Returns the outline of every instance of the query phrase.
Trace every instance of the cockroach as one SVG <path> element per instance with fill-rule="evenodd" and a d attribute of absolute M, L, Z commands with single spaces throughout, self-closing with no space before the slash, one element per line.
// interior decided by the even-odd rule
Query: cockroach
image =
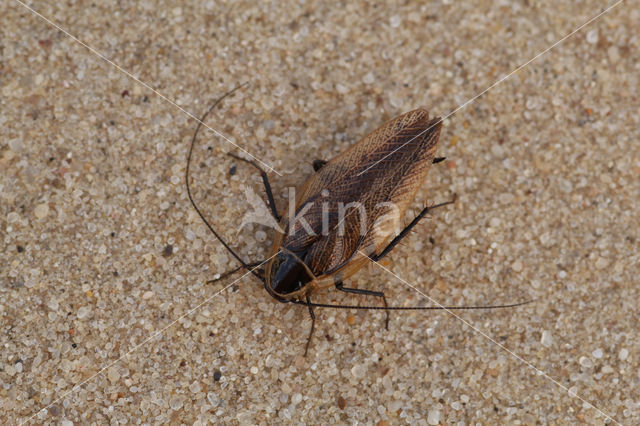
<path fill-rule="evenodd" d="M 452 307 L 406 307 L 388 306 L 384 292 L 346 287 L 343 282 L 369 262 L 377 262 L 388 254 L 433 209 L 451 204 L 455 201 L 455 194 L 452 200 L 426 207 L 405 227 L 398 233 L 394 232 L 394 223 L 405 214 L 423 183 L 432 164 L 443 161 L 444 157 L 435 157 L 442 124 L 440 117 L 430 118 L 426 109 L 420 108 L 403 114 L 387 122 L 331 160 L 316 160 L 312 163 L 314 172 L 296 192 L 295 201 L 283 215 L 278 213 L 267 173 L 256 162 L 230 153 L 231 157 L 254 166 L 261 175 L 271 213 L 279 224 L 267 261 L 245 262 L 209 223 L 193 200 L 189 184 L 189 168 L 198 131 L 208 115 L 223 99 L 243 86 L 238 86 L 215 101 L 197 125 L 188 154 L 185 176 L 188 196 L 193 206 L 211 232 L 241 265 L 210 282 L 224 278 L 244 268 L 261 281 L 269 294 L 279 302 L 307 305 L 312 322 L 305 349 L 306 357 L 315 326 L 314 307 L 350 309 L 386 309 L 385 325 L 388 329 L 389 310 L 481 309 L 516 307 L 530 302 L 523 302 L 507 305 Z M 311 297 L 318 292 L 332 287 L 339 291 L 380 298 L 383 306 L 338 305 L 311 302 Z"/>

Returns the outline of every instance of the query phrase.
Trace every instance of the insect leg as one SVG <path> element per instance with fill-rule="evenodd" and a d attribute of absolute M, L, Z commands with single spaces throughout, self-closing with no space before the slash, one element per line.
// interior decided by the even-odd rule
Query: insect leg
<path fill-rule="evenodd" d="M 454 194 L 453 200 L 435 205 L 430 207 L 425 207 L 416 218 L 395 237 L 383 251 L 379 254 L 370 257 L 372 260 L 377 261 L 381 259 L 389 253 L 418 223 L 430 210 L 450 204 L 454 203 L 458 195 Z"/>
<path fill-rule="evenodd" d="M 326 160 L 317 159 L 312 163 L 313 165 L 314 171 L 316 171 L 316 172 L 322 168 L 327 162 Z"/>
<path fill-rule="evenodd" d="M 258 262 L 247 263 L 249 264 L 239 266 L 239 267 L 233 269 L 222 274 L 218 277 L 214 279 L 210 280 L 209 280 L 205 283 L 208 284 L 214 283 L 223 279 L 237 272 L 242 269 L 246 269 L 244 268 L 250 269 L 260 265 L 265 262 L 263 261 L 256 261 Z M 262 275 L 264 272 L 260 269 L 255 272 L 257 272 Z"/>
<path fill-rule="evenodd" d="M 306 357 L 314 331 L 315 323 L 315 316 L 311 303 L 309 295 L 307 295 L 306 298 L 307 305 L 308 307 L 312 322 L 311 323 L 311 327 L 307 342 L 305 348 L 304 357 Z"/>
<path fill-rule="evenodd" d="M 260 172 L 267 196 L 269 205 L 271 212 L 275 219 L 279 222 L 280 218 L 277 212 L 277 210 L 270 183 L 269 182 L 268 177 L 266 173 L 255 161 L 246 159 L 238 156 L 232 153 L 228 153 L 228 155 L 238 160 L 243 161 L 250 164 L 254 167 Z"/>
<path fill-rule="evenodd" d="M 381 297 L 385 308 L 388 306 L 386 298 L 384 292 L 379 291 L 375 291 L 363 289 L 351 288 L 344 287 L 343 282 L 339 282 L 334 285 L 338 290 L 349 293 L 372 296 Z M 388 331 L 389 317 L 389 310 L 386 310 L 386 314 L 385 327 Z"/>

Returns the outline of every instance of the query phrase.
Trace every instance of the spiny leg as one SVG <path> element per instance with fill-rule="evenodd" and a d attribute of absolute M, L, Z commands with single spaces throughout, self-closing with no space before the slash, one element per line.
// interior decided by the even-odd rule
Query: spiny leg
<path fill-rule="evenodd" d="M 238 156 L 233 153 L 228 153 L 228 155 L 238 160 L 243 161 L 250 164 L 254 167 L 260 172 L 263 183 L 267 196 L 270 209 L 273 216 L 278 222 L 280 221 L 272 191 L 271 186 L 266 173 L 255 161 L 246 159 Z"/>
<path fill-rule="evenodd" d="M 247 263 L 249 264 L 239 266 L 239 267 L 233 269 L 222 274 L 217 278 L 210 280 L 209 280 L 205 283 L 208 284 L 214 283 L 223 279 L 237 272 L 242 269 L 246 268 L 251 269 L 264 263 L 264 261 L 256 261 L 258 262 Z M 261 270 L 256 271 L 260 274 L 263 271 Z"/>
<path fill-rule="evenodd" d="M 304 355 L 305 358 L 307 355 L 311 340 L 314 332 L 315 322 L 315 316 L 311 303 L 309 295 L 307 295 L 306 298 L 307 305 L 308 307 L 312 322 L 311 323 L 311 327 L 310 331 L 306 345 Z"/>
<path fill-rule="evenodd" d="M 454 198 L 450 201 L 442 203 L 429 207 L 425 207 L 416 218 L 395 237 L 381 253 L 374 256 L 369 256 L 373 261 L 377 261 L 381 259 L 389 253 L 418 223 L 430 210 L 450 204 L 454 203 L 458 195 L 454 194 Z"/>
<path fill-rule="evenodd" d="M 334 285 L 338 290 L 349 293 L 372 296 L 381 297 L 385 308 L 388 307 L 387 301 L 384 292 L 362 289 L 344 287 L 343 282 L 339 282 Z M 389 317 L 389 309 L 385 310 L 386 314 L 385 327 L 388 331 Z"/>

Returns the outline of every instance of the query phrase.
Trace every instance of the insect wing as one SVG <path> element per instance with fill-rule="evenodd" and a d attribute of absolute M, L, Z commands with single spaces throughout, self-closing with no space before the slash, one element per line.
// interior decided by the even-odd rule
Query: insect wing
<path fill-rule="evenodd" d="M 314 174 L 300 189 L 296 199 L 296 216 L 285 218 L 287 232 L 282 241 L 283 246 L 296 253 L 304 253 L 307 264 L 316 276 L 337 270 L 353 259 L 356 252 L 363 249 L 368 255 L 381 251 L 392 236 L 398 222 L 412 201 L 423 182 L 435 155 L 441 124 L 439 117 L 430 121 L 426 110 L 418 109 L 394 118 L 330 161 Z"/>

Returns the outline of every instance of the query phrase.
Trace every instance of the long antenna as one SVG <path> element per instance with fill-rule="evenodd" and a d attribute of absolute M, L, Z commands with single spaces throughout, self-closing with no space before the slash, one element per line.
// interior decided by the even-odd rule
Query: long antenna
<path fill-rule="evenodd" d="M 205 113 L 199 121 L 194 133 L 188 153 L 185 175 L 186 184 L 188 197 L 192 205 L 207 227 L 229 252 L 241 263 L 243 267 L 247 269 L 255 276 L 263 282 L 264 282 L 263 278 L 244 261 L 212 227 L 194 201 L 192 195 L 189 182 L 189 174 L 192 155 L 198 133 L 205 119 L 211 112 L 221 101 L 249 83 L 248 82 L 237 86 L 217 99 L 214 103 Z"/>
<path fill-rule="evenodd" d="M 289 302 L 296 304 L 314 307 L 325 308 L 348 309 L 371 310 L 415 310 L 413 311 L 422 310 L 481 310 L 492 309 L 509 308 L 521 306 L 532 303 L 536 300 L 534 299 L 526 301 L 511 304 L 493 305 L 469 306 L 441 306 L 419 307 L 405 307 L 391 306 L 387 307 L 381 306 L 371 306 L 349 305 L 339 305 L 309 302 L 297 300 L 292 300 Z"/>

